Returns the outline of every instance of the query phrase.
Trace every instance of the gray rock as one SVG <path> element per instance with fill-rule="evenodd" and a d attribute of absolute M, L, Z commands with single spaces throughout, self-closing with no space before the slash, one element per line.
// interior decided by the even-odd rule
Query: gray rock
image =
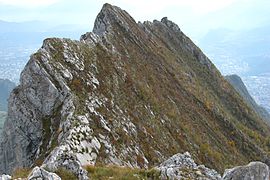
<path fill-rule="evenodd" d="M 57 174 L 50 172 L 49 172 L 44 169 L 39 167 L 35 167 L 30 174 L 27 179 L 30 180 L 61 180 L 61 179 Z"/>
<path fill-rule="evenodd" d="M 223 177 L 224 180 L 269 180 L 269 167 L 265 164 L 261 162 L 252 162 L 245 166 L 241 166 L 235 167 L 231 169 L 226 169 L 224 174 Z"/>
<path fill-rule="evenodd" d="M 209 180 L 221 180 L 221 176 L 214 170 L 208 168 L 203 165 L 199 165 L 199 166 L 195 163 L 190 154 L 190 153 L 187 152 L 183 154 L 177 154 L 173 156 L 164 162 L 162 163 L 157 167 L 156 168 L 161 171 L 161 179 L 179 179 L 183 180 L 188 179 Z"/>
<path fill-rule="evenodd" d="M 15 167 L 30 167 L 38 154 L 40 146 L 42 143 L 43 124 L 54 124 L 52 119 L 49 118 L 62 103 L 68 93 L 66 88 L 64 88 L 64 83 L 60 78 L 58 74 L 54 72 L 52 68 L 48 62 L 51 57 L 47 54 L 51 50 L 49 46 L 45 41 L 43 47 L 37 52 L 43 55 L 38 61 L 37 59 L 37 55 L 33 55 L 21 75 L 20 85 L 13 90 L 9 99 L 9 106 L 8 117 L 4 125 L 1 142 L 0 155 L 0 172 L 5 173 L 10 173 Z"/>
<path fill-rule="evenodd" d="M 174 31 L 177 32 L 181 32 L 181 31 L 178 25 L 173 22 L 167 19 L 169 18 L 165 17 L 161 19 L 161 22 L 165 24 L 166 26 L 170 28 Z"/>
<path fill-rule="evenodd" d="M 11 180 L 13 178 L 11 176 L 4 174 L 2 175 L 0 175 L 0 180 Z"/>
<path fill-rule="evenodd" d="M 60 168 L 64 168 L 73 173 L 81 180 L 86 180 L 90 179 L 87 177 L 87 171 L 83 169 L 80 163 L 74 155 L 73 156 L 70 154 L 63 152 L 63 149 L 61 149 L 61 145 L 60 147 L 57 147 L 46 160 L 42 166 L 42 167 L 51 171 L 55 171 Z"/>
<path fill-rule="evenodd" d="M 116 6 L 113 6 L 107 3 L 103 5 L 102 9 L 98 15 L 95 21 L 94 27 L 93 29 L 93 33 L 100 36 L 104 36 L 108 33 L 113 33 L 113 26 L 118 25 L 116 26 L 120 26 L 123 28 L 127 31 L 129 31 L 129 25 L 126 20 L 127 18 L 133 22 L 135 24 L 136 24 L 135 20 L 126 12 L 120 8 Z"/>
<path fill-rule="evenodd" d="M 105 4 L 97 17 L 93 31 L 82 36 L 80 41 L 53 38 L 45 40 L 41 49 L 32 56 L 21 75 L 20 84 L 12 93 L 9 100 L 9 107 L 8 118 L 3 129 L 3 138 L 0 142 L 0 173 L 8 173 L 19 167 L 33 167 L 37 162 L 42 163 L 41 168 L 35 170 L 33 175 L 39 175 L 45 169 L 53 172 L 62 167 L 74 173 L 81 180 L 88 179 L 86 170 L 82 167 L 89 165 L 94 165 L 98 162 L 137 168 L 141 167 L 146 168 L 152 163 L 151 159 L 163 160 L 167 155 L 170 147 L 181 148 L 183 144 L 176 137 L 165 131 L 163 123 L 168 124 L 174 132 L 180 133 L 181 121 L 173 121 L 168 118 L 169 112 L 159 116 L 158 108 L 151 105 L 160 103 L 165 104 L 174 102 L 176 107 L 184 105 L 176 99 L 183 99 L 187 102 L 193 99 L 194 94 L 189 92 L 190 88 L 182 87 L 182 83 L 190 82 L 200 76 L 213 75 L 213 80 L 220 82 L 219 72 L 214 68 L 212 72 L 196 71 L 200 68 L 193 69 L 194 64 L 199 67 L 203 64 L 210 68 L 212 64 L 194 43 L 180 31 L 179 27 L 165 18 L 160 22 L 147 23 L 138 25 L 126 12 L 117 7 Z M 162 178 L 177 179 L 220 179 L 220 175 L 216 171 L 195 163 L 189 153 L 175 155 L 157 167 L 162 172 Z M 173 93 L 167 98 L 145 98 L 151 91 L 141 92 L 143 87 L 156 90 L 156 84 L 160 79 L 165 86 L 161 89 L 165 95 L 171 88 L 179 97 L 175 98 Z M 197 106 L 198 102 L 194 101 L 190 106 L 183 106 L 183 110 L 177 109 L 185 115 L 189 116 L 190 107 Z M 188 76 L 188 80 L 175 81 L 169 76 L 182 75 Z M 152 70 L 153 80 L 148 80 L 149 71 L 143 68 L 145 63 Z M 186 67 L 179 72 L 177 68 L 165 67 L 172 62 L 179 67 Z M 126 106 L 129 101 L 133 104 L 142 104 L 134 109 L 130 106 Z M 213 84 L 207 82 L 202 86 L 198 83 L 198 90 Z M 153 144 L 160 145 L 159 152 L 154 148 Z M 261 153 L 261 149 L 254 149 L 257 154 Z M 165 54 L 155 52 L 160 48 Z M 167 59 L 166 54 L 176 57 Z M 209 113 L 204 116 L 206 124 Z M 137 121 L 146 118 L 152 121 Z M 160 133 L 151 133 L 160 128 Z M 154 155 L 147 160 L 147 154 Z M 175 128 L 173 122 L 179 123 Z M 144 145 L 149 142 L 149 148 Z M 187 93 L 178 93 L 181 86 L 181 92 Z M 192 99 L 187 97 L 192 94 Z M 204 110 L 200 104 L 200 110 Z M 217 106 L 223 107 L 222 103 Z M 219 93 L 224 91 L 220 89 Z M 213 120 L 217 117 L 213 116 Z"/>

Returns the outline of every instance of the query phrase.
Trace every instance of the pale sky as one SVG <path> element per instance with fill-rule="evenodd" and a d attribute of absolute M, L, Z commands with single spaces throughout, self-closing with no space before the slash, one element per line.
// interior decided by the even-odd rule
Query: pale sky
<path fill-rule="evenodd" d="M 86 27 L 89 27 L 89 31 L 92 29 L 95 18 L 104 3 L 109 3 L 120 7 L 130 13 L 131 16 L 137 21 L 152 20 L 156 19 L 160 20 L 162 17 L 166 16 L 173 21 L 177 23 L 184 32 L 193 36 L 196 36 L 201 33 L 209 31 L 210 29 L 221 28 L 235 29 L 248 28 L 264 25 L 268 23 L 270 19 L 269 13 L 270 5 L 270 0 L 129 0 L 106 0 L 108 1 L 100 0 L 0 0 L 0 20 L 18 22 L 35 20 L 52 22 L 58 24 L 80 24 Z"/>

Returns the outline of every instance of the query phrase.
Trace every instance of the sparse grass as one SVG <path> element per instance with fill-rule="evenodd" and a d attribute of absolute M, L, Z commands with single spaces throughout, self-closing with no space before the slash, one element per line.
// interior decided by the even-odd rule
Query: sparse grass
<path fill-rule="evenodd" d="M 88 172 L 89 179 L 90 178 L 94 180 L 105 180 L 109 179 L 126 180 L 135 180 L 148 179 L 152 180 L 159 179 L 160 173 L 160 172 L 154 169 L 147 170 L 141 169 L 134 169 L 126 167 L 110 166 L 104 166 L 106 167 L 98 166 L 87 166 L 85 167 Z"/>
<path fill-rule="evenodd" d="M 255 158 L 261 158 L 261 150 L 253 147 L 253 143 L 258 145 L 265 150 L 270 151 L 270 140 L 266 138 L 270 133 L 269 129 L 258 121 L 256 116 L 249 109 L 229 85 L 215 69 L 210 70 L 198 61 L 198 51 L 196 56 L 177 45 L 179 53 L 169 50 L 159 39 L 163 37 L 164 42 L 173 43 L 174 39 L 168 40 L 161 34 L 157 34 L 158 39 L 154 39 L 160 48 L 148 44 L 149 48 L 143 47 L 147 54 L 141 52 L 136 43 L 131 43 L 124 47 L 120 42 L 121 37 L 111 40 L 120 53 L 130 52 L 128 57 L 115 57 L 109 53 L 99 44 L 91 50 L 85 45 L 79 46 L 84 58 L 80 59 L 84 61 L 85 69 L 79 75 L 73 72 L 74 68 L 70 63 L 63 64 L 73 75 L 73 80 L 68 83 L 75 96 L 76 114 L 85 114 L 86 110 L 83 103 L 88 97 L 88 93 L 94 90 L 85 83 L 88 72 L 96 72 L 91 67 L 93 63 L 99 71 L 95 76 L 100 80 L 100 85 L 94 92 L 103 95 L 114 102 L 134 124 L 138 132 L 138 138 L 127 135 L 122 129 L 117 127 L 117 133 L 120 138 L 116 140 L 111 139 L 116 149 L 135 141 L 139 143 L 142 150 L 151 165 L 159 163 L 160 159 L 155 150 L 168 157 L 176 153 L 186 151 L 191 152 L 197 162 L 202 162 L 207 166 L 222 172 L 226 166 L 243 164 Z M 89 173 L 93 179 L 124 178 L 124 174 L 131 179 L 144 177 L 149 171 L 115 167 L 101 167 L 88 167 Z M 50 139 L 57 139 L 57 134 L 52 136 L 49 127 L 56 127 L 53 132 L 57 131 L 58 127 L 53 124 L 44 124 L 44 147 L 42 153 L 48 152 L 47 146 Z M 52 40 L 54 48 L 53 57 L 56 62 L 62 62 L 63 58 L 61 41 Z M 112 116 L 112 108 L 108 105 L 97 110 L 112 123 L 116 120 L 120 122 L 120 118 Z M 96 135 L 104 131 L 97 116 L 93 115 L 91 127 Z M 106 157 L 102 149 L 99 155 L 98 163 Z M 142 165 L 144 164 L 142 157 L 137 157 L 134 161 Z M 68 40 L 68 45 L 77 52 L 75 44 Z M 155 116 L 153 117 L 145 105 L 150 107 Z M 60 117 L 58 113 L 52 117 Z M 152 50 L 159 53 L 151 54 Z M 166 123 L 161 123 L 161 119 Z"/>
<path fill-rule="evenodd" d="M 222 156 L 222 154 L 217 151 L 207 144 L 202 144 L 200 147 L 201 155 L 201 159 L 205 159 L 204 158 L 209 160 L 213 162 L 218 162 L 218 164 L 221 164 Z"/>
<path fill-rule="evenodd" d="M 63 168 L 58 169 L 55 173 L 63 180 L 76 180 L 79 179 L 75 176 L 77 175 L 75 175 L 71 172 Z"/>
<path fill-rule="evenodd" d="M 17 170 L 16 168 L 12 175 L 13 180 L 14 179 L 21 178 L 27 178 L 30 173 L 32 169 L 28 168 L 18 168 Z"/>

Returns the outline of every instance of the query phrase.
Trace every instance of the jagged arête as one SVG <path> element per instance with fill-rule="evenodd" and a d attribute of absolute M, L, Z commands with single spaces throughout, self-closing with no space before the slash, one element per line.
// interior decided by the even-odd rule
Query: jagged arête
<path fill-rule="evenodd" d="M 227 167 L 242 164 L 254 160 L 268 162 L 269 142 L 270 129 L 263 120 L 246 105 L 237 93 L 221 75 L 217 69 L 195 44 L 184 34 L 176 24 L 165 18 L 160 21 L 138 23 L 125 11 L 115 6 L 105 4 L 96 19 L 93 31 L 82 35 L 80 41 L 65 39 L 50 38 L 45 40 L 41 48 L 32 56 L 22 72 L 19 85 L 12 93 L 9 99 L 8 118 L 4 126 L 0 149 L 0 173 L 10 173 L 15 169 L 21 167 L 32 167 L 39 165 L 46 170 L 53 171 L 59 168 L 65 168 L 73 172 L 81 179 L 86 179 L 87 173 L 83 168 L 84 165 L 95 164 L 110 164 L 144 168 L 156 166 L 169 157 L 176 153 L 188 151 L 192 154 L 197 163 L 204 164 L 221 172 Z"/>

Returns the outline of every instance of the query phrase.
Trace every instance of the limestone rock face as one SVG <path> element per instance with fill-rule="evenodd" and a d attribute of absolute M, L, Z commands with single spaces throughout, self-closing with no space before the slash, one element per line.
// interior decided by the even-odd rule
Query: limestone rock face
<path fill-rule="evenodd" d="M 64 101 L 70 94 L 69 89 L 65 83 L 64 78 L 53 70 L 51 65 L 48 62 L 48 58 L 50 58 L 48 45 L 45 41 L 43 47 L 38 51 L 43 54 L 37 62 L 35 54 L 31 58 L 21 75 L 20 85 L 14 90 L 12 92 L 9 99 L 9 108 L 7 121 L 5 123 L 3 132 L 0 153 L 0 171 L 10 173 L 14 167 L 23 167 L 25 166 L 30 167 L 39 152 L 40 153 L 42 144 L 51 142 L 50 137 L 44 143 L 44 132 L 48 136 L 53 136 L 53 128 L 57 128 L 60 122 L 61 116 L 52 118 L 56 110 L 63 105 Z M 52 123 L 54 127 L 51 127 Z"/>
<path fill-rule="evenodd" d="M 11 180 L 11 176 L 4 174 L 2 175 L 0 175 L 0 180 Z"/>
<path fill-rule="evenodd" d="M 265 164 L 261 162 L 252 162 L 245 166 L 240 166 L 225 170 L 223 177 L 224 180 L 269 180 L 269 167 Z"/>
<path fill-rule="evenodd" d="M 161 179 L 171 179 L 171 180 L 176 179 L 189 180 L 187 179 L 207 180 L 221 180 L 221 176 L 214 170 L 208 168 L 203 165 L 197 165 L 194 161 L 191 156 L 187 151 L 186 153 L 182 154 L 177 154 L 173 156 L 158 166 L 157 169 L 161 171 Z"/>
<path fill-rule="evenodd" d="M 57 174 L 49 172 L 44 169 L 39 167 L 35 167 L 29 175 L 27 179 L 30 180 L 61 180 L 61 179 Z"/>
<path fill-rule="evenodd" d="M 93 32 L 89 32 L 81 36 L 80 41 L 65 39 L 51 38 L 44 40 L 42 47 L 32 56 L 21 74 L 20 84 L 12 93 L 9 99 L 9 106 L 8 117 L 4 127 L 0 144 L 0 173 L 10 173 L 15 169 L 21 167 L 33 167 L 37 165 L 49 171 L 54 171 L 60 168 L 64 168 L 76 174 L 79 179 L 87 179 L 87 172 L 82 168 L 87 165 L 101 164 L 106 165 L 110 164 L 138 168 L 146 168 L 155 166 L 176 153 L 190 151 L 195 161 L 221 171 L 227 164 L 238 164 L 255 159 L 267 160 L 266 147 L 261 142 L 266 141 L 270 134 L 270 129 L 242 100 L 210 61 L 190 39 L 186 37 L 177 25 L 165 18 L 160 21 L 138 23 L 125 11 L 115 6 L 105 4 L 96 19 Z M 192 163 L 198 170 L 198 176 L 209 171 L 202 166 L 196 166 Z M 255 138 L 249 134 L 259 137 Z"/>

